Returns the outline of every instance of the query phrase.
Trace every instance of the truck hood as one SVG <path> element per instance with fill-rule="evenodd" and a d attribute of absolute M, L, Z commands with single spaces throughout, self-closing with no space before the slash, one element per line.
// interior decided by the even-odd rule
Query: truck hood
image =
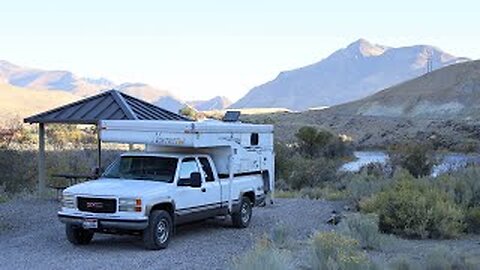
<path fill-rule="evenodd" d="M 86 182 L 69 187 L 63 192 L 68 193 L 86 195 L 101 196 L 124 197 L 132 197 L 134 198 L 143 197 L 152 193 L 159 194 L 157 193 L 167 192 L 169 185 L 168 183 L 162 182 L 139 180 L 113 179 L 104 178 L 103 179 L 95 180 Z"/>

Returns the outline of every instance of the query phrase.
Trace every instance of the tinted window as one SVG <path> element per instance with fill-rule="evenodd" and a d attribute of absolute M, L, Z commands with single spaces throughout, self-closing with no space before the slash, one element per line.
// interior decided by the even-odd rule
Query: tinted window
<path fill-rule="evenodd" d="M 191 174 L 191 173 L 195 172 L 199 172 L 199 171 L 196 160 L 193 158 L 184 158 L 182 162 L 180 168 L 180 179 L 189 179 Z"/>
<path fill-rule="evenodd" d="M 103 177 L 108 178 L 130 179 L 137 180 L 149 180 L 167 182 L 173 182 L 174 177 L 177 165 L 177 158 L 170 158 L 150 156 L 122 156 L 109 167 L 103 175 Z"/>
<path fill-rule="evenodd" d="M 203 171 L 205 176 L 206 182 L 211 182 L 215 180 L 212 169 L 210 163 L 207 158 L 204 157 L 200 157 L 199 160 Z"/>
<path fill-rule="evenodd" d="M 250 143 L 252 146 L 260 144 L 259 143 L 259 134 L 257 133 L 253 133 L 251 134 Z"/>

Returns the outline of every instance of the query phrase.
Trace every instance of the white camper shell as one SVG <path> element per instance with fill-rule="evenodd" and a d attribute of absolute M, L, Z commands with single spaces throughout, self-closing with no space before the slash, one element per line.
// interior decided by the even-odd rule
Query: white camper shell
<path fill-rule="evenodd" d="M 272 196 L 275 187 L 274 174 L 273 125 L 248 124 L 236 122 L 224 122 L 213 120 L 208 120 L 200 122 L 170 121 L 157 121 L 105 120 L 100 122 L 100 139 L 105 142 L 137 144 L 144 144 L 146 152 L 177 153 L 200 153 L 210 155 L 214 162 L 219 175 L 228 176 L 230 180 L 230 192 L 234 176 L 256 172 L 262 172 L 264 179 L 264 190 Z M 232 207 L 232 197 L 229 193 L 229 211 Z"/>

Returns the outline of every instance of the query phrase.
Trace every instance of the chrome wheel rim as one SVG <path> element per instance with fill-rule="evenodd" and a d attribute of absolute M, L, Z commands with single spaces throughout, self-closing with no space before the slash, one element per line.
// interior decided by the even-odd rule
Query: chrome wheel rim
<path fill-rule="evenodd" d="M 169 236 L 169 231 L 168 224 L 166 220 L 163 219 L 159 221 L 157 225 L 156 236 L 158 242 L 162 244 L 166 242 Z"/>
<path fill-rule="evenodd" d="M 241 218 L 243 223 L 246 224 L 247 224 L 250 218 L 249 213 L 249 208 L 248 203 L 243 203 L 241 211 Z"/>

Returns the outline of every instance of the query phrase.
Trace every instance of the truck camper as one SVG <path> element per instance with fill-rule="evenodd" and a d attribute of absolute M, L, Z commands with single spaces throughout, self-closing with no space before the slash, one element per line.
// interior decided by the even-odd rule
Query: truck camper
<path fill-rule="evenodd" d="M 66 226 L 67 239 L 74 244 L 88 244 L 95 233 L 128 233 L 142 235 L 146 249 L 159 249 L 166 248 L 172 236 L 176 225 L 217 216 L 230 216 L 234 227 L 247 228 L 252 216 L 252 208 L 272 201 L 275 186 L 274 169 L 273 126 L 209 120 L 199 122 L 175 121 L 106 120 L 100 122 L 100 139 L 104 142 L 139 144 L 145 145 L 145 151 L 124 153 L 108 167 L 99 179 L 75 185 L 63 191 L 62 207 L 58 214 L 59 218 Z"/>

